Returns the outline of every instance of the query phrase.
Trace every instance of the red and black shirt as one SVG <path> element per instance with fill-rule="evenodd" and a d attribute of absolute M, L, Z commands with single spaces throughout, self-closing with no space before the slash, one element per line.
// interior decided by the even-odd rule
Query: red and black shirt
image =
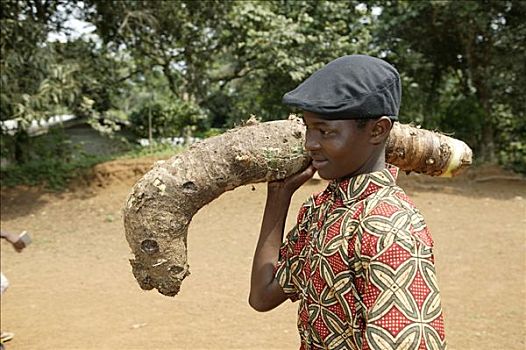
<path fill-rule="evenodd" d="M 291 230 L 282 246 L 276 273 L 277 280 L 292 300 L 299 300 L 298 321 L 302 349 L 442 349 L 446 348 L 442 312 L 433 256 L 433 240 L 421 214 L 401 188 L 395 185 L 398 168 L 390 167 L 381 171 L 331 182 L 324 191 L 311 197 L 300 209 L 296 226 Z"/>

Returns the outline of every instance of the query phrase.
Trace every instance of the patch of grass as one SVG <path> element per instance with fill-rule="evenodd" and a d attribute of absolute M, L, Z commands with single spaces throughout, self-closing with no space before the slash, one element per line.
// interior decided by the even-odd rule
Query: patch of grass
<path fill-rule="evenodd" d="M 182 151 L 186 147 L 182 146 L 174 146 L 169 144 L 161 143 L 156 143 L 151 146 L 141 147 L 138 146 L 120 154 L 114 155 L 114 159 L 129 159 L 147 157 L 153 156 L 154 157 L 169 157 L 174 155 Z"/>
<path fill-rule="evenodd" d="M 59 158 L 53 158 L 33 160 L 23 164 L 6 166 L 0 169 L 0 185 L 5 186 L 29 185 L 31 186 L 42 185 L 46 188 L 54 191 L 58 191 L 62 190 L 66 187 L 70 180 L 82 174 L 93 166 L 109 159 L 108 157 L 104 157 L 88 155 L 83 155 L 67 162 Z"/>
<path fill-rule="evenodd" d="M 55 157 L 48 157 L 35 159 L 23 164 L 15 164 L 4 166 L 0 169 L 0 185 L 10 187 L 21 185 L 36 186 L 43 186 L 48 189 L 54 191 L 61 191 L 65 189 L 70 182 L 72 180 L 87 173 L 92 167 L 100 163 L 118 159 L 131 159 L 145 157 L 150 157 L 167 158 L 181 151 L 184 147 L 165 144 L 156 144 L 151 147 L 135 147 L 127 151 L 105 156 L 99 156 L 83 153 L 79 153 L 65 158 Z"/>

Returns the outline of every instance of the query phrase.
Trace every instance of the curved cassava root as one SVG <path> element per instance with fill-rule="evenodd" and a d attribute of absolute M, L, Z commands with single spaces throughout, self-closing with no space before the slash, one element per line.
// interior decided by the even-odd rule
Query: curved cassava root
<path fill-rule="evenodd" d="M 136 259 L 130 259 L 133 273 L 141 288 L 147 290 L 155 288 L 161 293 L 168 296 L 176 295 L 184 278 L 190 274 L 187 259 L 187 238 L 188 226 L 192 218 L 199 209 L 216 198 L 224 192 L 249 183 L 266 182 L 284 178 L 306 168 L 311 161 L 303 149 L 305 129 L 302 121 L 296 117 L 286 120 L 262 123 L 250 122 L 244 126 L 195 144 L 185 151 L 165 161 L 160 161 L 135 184 L 124 208 L 124 222 L 127 241 Z M 463 142 L 440 134 L 395 122 L 387 147 L 386 160 L 406 171 L 412 171 L 435 176 L 444 175 L 453 176 L 461 169 L 471 163 L 471 150 Z"/>

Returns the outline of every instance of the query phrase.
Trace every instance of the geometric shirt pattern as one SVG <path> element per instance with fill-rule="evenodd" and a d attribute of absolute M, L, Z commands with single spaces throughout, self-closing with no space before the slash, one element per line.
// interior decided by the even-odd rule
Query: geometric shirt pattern
<path fill-rule="evenodd" d="M 433 257 L 433 240 L 421 214 L 402 189 L 395 184 L 399 168 L 390 166 L 382 171 L 331 181 L 325 190 L 310 197 L 300 209 L 295 227 L 289 232 L 280 250 L 280 255 L 276 270 L 276 278 L 290 299 L 299 301 L 298 314 L 298 326 L 301 342 L 301 349 L 446 349 L 442 310 Z"/>

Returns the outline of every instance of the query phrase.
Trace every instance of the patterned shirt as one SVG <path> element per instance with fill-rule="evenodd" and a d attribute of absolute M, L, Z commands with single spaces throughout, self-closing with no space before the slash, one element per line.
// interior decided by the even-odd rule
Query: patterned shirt
<path fill-rule="evenodd" d="M 311 197 L 300 209 L 296 226 L 289 233 L 281 248 L 276 273 L 277 280 L 292 300 L 299 300 L 298 321 L 302 349 L 446 349 L 442 311 L 433 258 L 433 240 L 421 214 L 401 188 L 395 184 L 399 169 L 391 166 L 381 171 L 332 181 L 324 191 Z"/>

